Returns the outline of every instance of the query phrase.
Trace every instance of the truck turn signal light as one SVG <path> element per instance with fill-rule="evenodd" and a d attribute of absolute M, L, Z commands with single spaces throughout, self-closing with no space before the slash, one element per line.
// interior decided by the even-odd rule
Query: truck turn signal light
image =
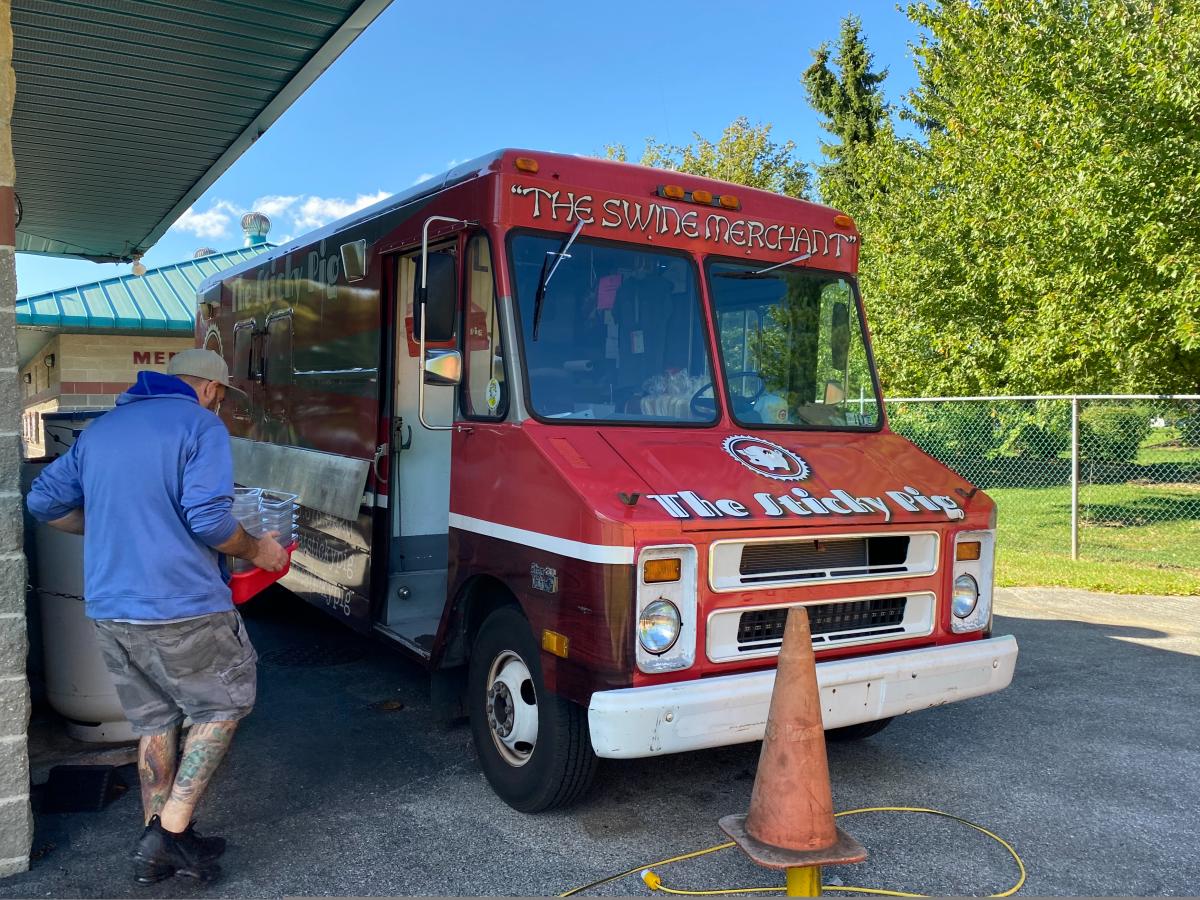
<path fill-rule="evenodd" d="M 655 583 L 662 583 L 679 581 L 681 576 L 681 558 L 673 558 L 651 559 L 646 561 L 643 570 L 643 582 L 648 584 Z"/>
<path fill-rule="evenodd" d="M 979 560 L 981 556 L 981 542 L 977 541 L 966 541 L 956 544 L 956 561 L 973 560 Z"/>

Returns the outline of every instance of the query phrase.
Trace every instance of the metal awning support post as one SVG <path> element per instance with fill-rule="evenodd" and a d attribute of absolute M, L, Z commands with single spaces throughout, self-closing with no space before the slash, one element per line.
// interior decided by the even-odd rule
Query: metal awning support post
<path fill-rule="evenodd" d="M 20 432 L 17 427 L 22 393 L 17 382 L 17 352 L 15 317 L 16 285 L 15 255 L 16 227 L 14 190 L 15 178 L 11 125 L 15 94 L 11 0 L 0 0 L 0 378 L 4 382 L 0 391 L 0 505 L 0 633 L 0 685 L 0 771 L 18 774 L 0 794 L 0 877 L 28 870 L 32 833 L 32 820 L 28 789 L 28 684 L 26 676 L 25 561 L 23 550 L 22 501 L 20 491 Z"/>

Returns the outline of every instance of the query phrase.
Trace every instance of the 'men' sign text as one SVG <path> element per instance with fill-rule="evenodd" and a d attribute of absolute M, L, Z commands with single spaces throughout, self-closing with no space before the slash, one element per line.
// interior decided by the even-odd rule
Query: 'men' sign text
<path fill-rule="evenodd" d="M 138 351 L 132 351 L 133 365 L 164 365 L 177 353 L 173 351 Z"/>

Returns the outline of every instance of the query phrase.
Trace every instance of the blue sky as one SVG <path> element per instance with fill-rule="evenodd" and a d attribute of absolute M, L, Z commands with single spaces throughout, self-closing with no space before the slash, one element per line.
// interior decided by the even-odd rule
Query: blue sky
<path fill-rule="evenodd" d="M 821 135 L 817 115 L 807 106 L 799 76 L 811 62 L 811 48 L 836 39 L 843 15 L 858 14 L 877 64 L 890 70 L 884 90 L 894 104 L 916 83 L 910 45 L 918 37 L 914 25 L 887 0 L 842 3 L 615 0 L 601 4 L 531 0 L 518 4 L 459 4 L 449 16 L 443 4 L 414 4 L 396 0 L 355 43 L 198 201 L 144 258 L 150 266 L 186 259 L 201 245 L 223 250 L 242 244 L 238 217 L 251 208 L 266 212 L 275 222 L 269 238 L 278 241 L 298 235 L 468 159 L 505 146 L 599 155 L 608 143 L 624 143 L 636 160 L 647 136 L 673 143 L 689 142 L 696 131 L 714 140 L 736 116 L 773 123 L 775 140 L 795 140 L 802 159 L 817 160 Z M 128 267 L 17 254 L 18 290 L 22 295 L 124 273 Z"/>

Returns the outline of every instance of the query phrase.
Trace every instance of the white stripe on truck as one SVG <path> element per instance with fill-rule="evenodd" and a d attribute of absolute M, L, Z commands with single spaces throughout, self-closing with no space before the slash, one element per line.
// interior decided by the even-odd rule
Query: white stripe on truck
<path fill-rule="evenodd" d="M 593 563 L 613 565 L 632 565 L 634 561 L 634 549 L 630 547 L 590 544 L 566 539 L 458 514 L 451 512 L 449 516 L 449 526 L 456 528 L 543 550 L 563 556 Z"/>

